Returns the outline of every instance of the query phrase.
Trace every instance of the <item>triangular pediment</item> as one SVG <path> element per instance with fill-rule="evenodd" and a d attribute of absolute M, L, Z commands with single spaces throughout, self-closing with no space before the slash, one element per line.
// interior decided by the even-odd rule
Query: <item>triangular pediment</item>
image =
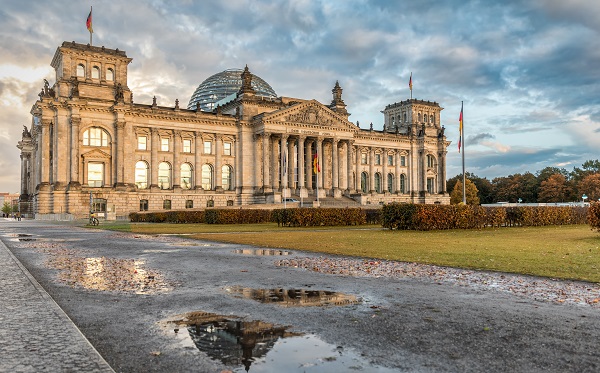
<path fill-rule="evenodd" d="M 80 155 L 84 158 L 91 159 L 110 159 L 111 155 L 99 149 L 93 149 Z"/>
<path fill-rule="evenodd" d="M 326 106 L 315 100 L 311 100 L 296 104 L 290 107 L 265 114 L 262 118 L 263 122 L 279 123 L 284 122 L 290 124 L 295 124 L 305 126 L 325 127 L 356 131 L 358 129 L 354 124 L 348 121 L 346 117 L 336 113 Z"/>

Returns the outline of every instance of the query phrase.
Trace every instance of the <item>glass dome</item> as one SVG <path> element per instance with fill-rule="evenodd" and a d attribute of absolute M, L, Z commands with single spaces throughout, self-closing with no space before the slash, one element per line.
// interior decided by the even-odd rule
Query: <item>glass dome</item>
<path fill-rule="evenodd" d="M 241 76 L 243 69 L 229 69 L 213 75 L 201 83 L 192 95 L 187 108 L 195 111 L 197 102 L 199 102 L 201 111 L 211 111 L 216 107 L 216 103 L 230 96 L 233 98 L 242 86 L 242 81 Z M 272 98 L 278 97 L 275 92 L 269 84 L 259 77 L 253 74 L 251 84 L 255 91 L 257 96 Z"/>

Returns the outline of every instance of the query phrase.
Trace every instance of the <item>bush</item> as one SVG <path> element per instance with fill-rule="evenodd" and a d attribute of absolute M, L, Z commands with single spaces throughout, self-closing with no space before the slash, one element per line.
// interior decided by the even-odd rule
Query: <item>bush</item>
<path fill-rule="evenodd" d="M 588 210 L 587 217 L 588 221 L 591 226 L 591 228 L 596 230 L 600 233 L 600 202 L 592 202 Z"/>
<path fill-rule="evenodd" d="M 367 223 L 366 214 L 365 209 L 355 208 L 294 208 L 290 209 L 277 209 L 273 211 L 274 221 L 280 226 L 292 226 L 296 227 L 303 226 L 337 226 L 362 225 Z"/>

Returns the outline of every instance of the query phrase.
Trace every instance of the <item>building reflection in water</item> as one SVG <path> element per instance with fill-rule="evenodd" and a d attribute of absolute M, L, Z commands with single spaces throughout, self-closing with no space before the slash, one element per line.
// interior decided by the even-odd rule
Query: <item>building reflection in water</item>
<path fill-rule="evenodd" d="M 177 325 L 173 330 L 177 333 L 181 333 L 179 326 L 184 327 L 189 334 L 193 342 L 198 349 L 205 352 L 212 358 L 220 360 L 225 365 L 234 367 L 243 365 L 245 370 L 249 371 L 251 365 L 255 360 L 265 356 L 272 348 L 276 341 L 281 338 L 300 336 L 303 334 L 286 331 L 291 327 L 278 325 L 257 320 L 247 321 L 234 317 L 198 311 L 178 316 L 164 322 Z"/>
<path fill-rule="evenodd" d="M 360 299 L 353 295 L 330 291 L 320 290 L 294 289 L 274 288 L 276 289 L 257 289 L 235 286 L 224 288 L 228 293 L 245 298 L 251 299 L 263 303 L 275 303 L 284 307 L 299 307 L 322 306 L 343 306 L 362 303 Z"/>
<path fill-rule="evenodd" d="M 247 255 L 266 256 L 287 256 L 292 254 L 292 252 L 283 250 L 273 249 L 236 249 L 232 251 L 237 254 Z"/>

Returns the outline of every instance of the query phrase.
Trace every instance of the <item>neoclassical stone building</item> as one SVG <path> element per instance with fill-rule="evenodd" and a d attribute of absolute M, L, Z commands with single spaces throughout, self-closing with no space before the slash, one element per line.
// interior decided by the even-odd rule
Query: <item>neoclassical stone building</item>
<path fill-rule="evenodd" d="M 31 110 L 32 125 L 25 128 L 18 147 L 21 151 L 21 207 L 39 218 L 49 218 L 59 214 L 79 218 L 87 216 L 90 209 L 100 212 L 110 219 L 127 216 L 131 211 L 179 209 L 280 203 L 283 197 L 295 198 L 309 205 L 318 199 L 320 205 L 363 205 L 393 202 L 449 204 L 449 196 L 446 190 L 446 150 L 448 145 L 440 119 L 441 108 L 438 103 L 411 99 L 389 105 L 383 110 L 384 126 L 382 132 L 350 122 L 339 84 L 334 83 L 332 103 L 326 105 L 314 100 L 276 96 L 269 85 L 246 68 L 242 70 L 227 70 L 206 80 L 194 94 L 187 109 L 181 108 L 177 99 L 173 106 L 158 106 L 156 97 L 151 104 L 134 103 L 127 81 L 128 65 L 131 61 L 124 51 L 69 42 L 64 42 L 57 50 L 51 63 L 56 72 L 54 85 L 46 82 Z M 314 173 L 315 156 L 321 171 Z"/>

